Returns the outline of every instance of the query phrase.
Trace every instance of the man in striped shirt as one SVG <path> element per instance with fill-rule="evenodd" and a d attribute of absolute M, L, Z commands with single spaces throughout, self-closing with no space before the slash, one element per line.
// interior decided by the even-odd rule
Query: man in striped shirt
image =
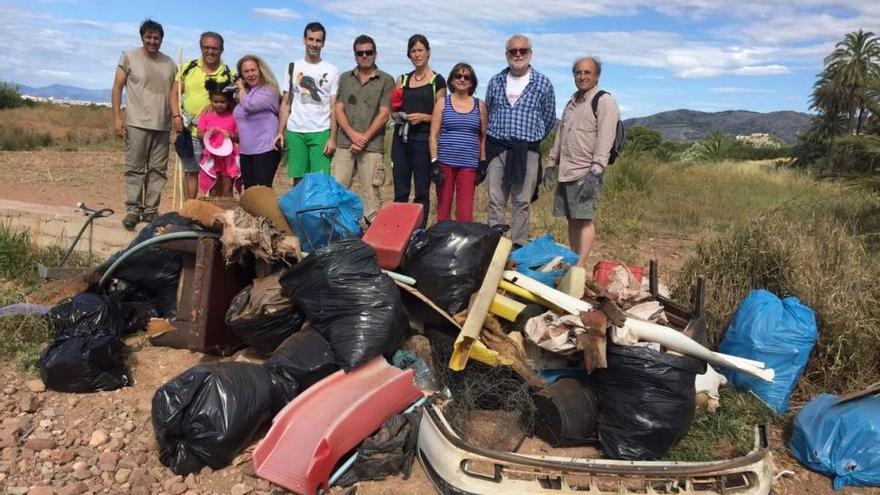
<path fill-rule="evenodd" d="M 578 266 L 586 267 L 595 236 L 595 217 L 604 184 L 605 170 L 615 138 L 620 112 L 615 100 L 610 93 L 599 94 L 598 84 L 601 72 L 601 63 L 595 57 L 581 57 L 574 62 L 572 70 L 577 90 L 566 105 L 547 163 L 548 169 L 558 165 L 558 181 L 553 210 L 554 216 L 567 217 L 570 246 L 578 255 Z M 592 105 L 593 99 L 598 95 L 595 113 Z M 553 177 L 548 173 L 547 178 Z"/>
<path fill-rule="evenodd" d="M 480 170 L 486 174 L 489 196 L 488 225 L 503 224 L 508 198 L 512 202 L 511 223 L 511 238 L 514 244 L 522 245 L 528 242 L 529 232 L 528 227 L 531 201 L 536 190 L 540 165 L 539 150 L 540 143 L 554 127 L 556 118 L 554 90 L 548 77 L 533 69 L 530 64 L 532 52 L 531 42 L 526 36 L 518 34 L 508 39 L 506 46 L 507 68 L 491 78 L 487 88 L 486 99 L 489 114 L 486 149 L 486 162 Z"/>

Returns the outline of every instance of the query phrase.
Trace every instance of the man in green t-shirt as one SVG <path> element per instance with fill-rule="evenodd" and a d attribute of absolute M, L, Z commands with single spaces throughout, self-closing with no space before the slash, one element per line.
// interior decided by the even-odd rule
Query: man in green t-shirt
<path fill-rule="evenodd" d="M 385 126 L 390 116 L 391 93 L 395 84 L 392 76 L 378 69 L 375 63 L 377 53 L 374 39 L 365 35 L 359 35 L 353 45 L 357 67 L 340 75 L 335 105 L 336 119 L 340 131 L 337 141 L 337 149 L 332 162 L 335 179 L 344 186 L 350 188 L 355 171 L 365 201 L 364 216 L 370 220 L 378 209 L 380 202 L 380 188 L 385 180 L 384 143 Z"/>
<path fill-rule="evenodd" d="M 178 70 L 172 59 L 160 52 L 164 31 L 159 23 L 149 19 L 140 24 L 141 47 L 124 52 L 118 60 L 111 96 L 114 132 L 125 139 L 125 160 L 126 214 L 122 221 L 126 229 L 133 230 L 139 221 L 151 222 L 157 218 L 161 192 L 166 182 L 166 173 L 170 147 L 171 114 L 170 107 L 171 89 Z M 123 118 L 120 102 L 124 88 L 126 97 L 126 110 Z"/>
<path fill-rule="evenodd" d="M 183 66 L 171 94 L 172 116 L 172 125 L 175 132 L 180 132 L 185 128 L 189 129 L 193 146 L 193 156 L 181 159 L 185 176 L 184 193 L 185 199 L 195 199 L 198 191 L 199 160 L 203 151 L 202 142 L 195 135 L 199 116 L 211 103 L 205 84 L 210 79 L 221 83 L 231 81 L 235 73 L 220 59 L 224 49 L 224 39 L 219 33 L 208 31 L 201 34 L 199 39 L 201 57 L 190 61 Z M 179 114 L 177 109 L 181 107 L 178 97 L 177 83 L 180 85 L 180 92 L 183 96 L 182 110 Z"/>

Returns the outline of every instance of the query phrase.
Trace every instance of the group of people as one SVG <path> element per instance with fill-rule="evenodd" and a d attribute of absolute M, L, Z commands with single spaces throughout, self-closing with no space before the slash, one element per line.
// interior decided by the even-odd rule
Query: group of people
<path fill-rule="evenodd" d="M 222 61 L 223 37 L 212 31 L 200 35 L 201 57 L 188 63 L 179 75 L 174 61 L 159 51 L 164 33 L 160 24 L 148 19 L 140 27 L 142 47 L 122 53 L 116 72 L 112 101 L 115 131 L 125 139 L 126 228 L 133 229 L 139 221 L 150 222 L 157 214 L 160 192 L 165 183 L 171 130 L 177 133 L 176 146 L 183 159 L 186 198 L 195 198 L 199 192 L 231 197 L 234 186 L 271 185 L 285 149 L 288 173 L 294 184 L 308 173 L 328 173 L 349 188 L 356 173 L 364 199 L 364 217 L 371 219 L 380 205 L 380 187 L 386 182 L 385 133 L 389 118 L 393 123 L 391 163 L 395 202 L 420 202 L 424 207 L 422 226 L 427 223 L 432 181 L 436 187 L 438 221 L 452 218 L 453 204 L 457 221 L 473 221 L 475 187 L 486 180 L 489 200 L 487 222 L 491 225 L 509 223 L 511 240 L 518 246 L 528 242 L 530 207 L 542 182 L 549 189 L 557 181 L 553 214 L 568 219 L 570 245 L 579 255 L 578 265 L 586 266 L 595 234 L 594 220 L 619 119 L 619 109 L 612 95 L 598 89 L 602 65 L 595 57 L 579 57 L 571 68 L 577 90 L 566 104 L 551 151 L 542 164 L 539 144 L 557 126 L 555 93 L 549 78 L 531 67 L 532 47 L 528 37 L 517 34 L 507 40 L 505 50 L 508 66 L 489 80 L 484 101 L 476 97 L 477 75 L 471 64 L 457 63 L 445 77 L 430 67 L 431 44 L 419 33 L 409 38 L 406 51 L 414 70 L 394 78 L 376 66 L 378 52 L 374 39 L 360 34 L 352 44 L 356 67 L 343 73 L 320 56 L 328 33 L 318 21 L 307 24 L 303 32 L 304 56 L 288 65 L 281 88 L 267 64 L 257 55 L 244 55 L 233 70 Z M 127 97 L 124 121 L 120 106 L 123 88 Z M 510 222 L 504 222 L 508 203 L 512 204 Z"/>

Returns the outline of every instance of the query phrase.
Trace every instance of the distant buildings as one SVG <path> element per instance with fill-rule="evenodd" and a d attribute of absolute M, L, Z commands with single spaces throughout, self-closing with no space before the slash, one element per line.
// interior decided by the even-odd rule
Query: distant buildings
<path fill-rule="evenodd" d="M 96 106 L 111 107 L 110 103 L 104 102 L 97 102 L 81 100 L 65 99 L 61 99 L 53 97 L 41 97 L 22 94 L 21 97 L 26 100 L 45 103 L 70 105 L 89 106 Z"/>
<path fill-rule="evenodd" d="M 754 147 L 759 148 L 763 147 L 768 148 L 778 148 L 782 146 L 782 143 L 776 138 L 767 133 L 753 133 L 748 135 L 737 135 L 735 139 L 749 144 Z"/>

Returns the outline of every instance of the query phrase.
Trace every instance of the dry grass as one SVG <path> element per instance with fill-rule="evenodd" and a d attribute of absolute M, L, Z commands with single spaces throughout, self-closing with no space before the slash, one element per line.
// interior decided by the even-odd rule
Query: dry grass
<path fill-rule="evenodd" d="M 27 106 L 0 111 L 0 136 L 18 136 L 19 140 L 26 139 L 21 136 L 36 136 L 40 138 L 40 146 L 15 147 L 10 140 L 10 145 L 2 148 L 6 150 L 27 149 L 52 146 L 66 151 L 83 150 L 122 150 L 122 141 L 116 137 L 112 129 L 111 111 L 108 107 L 47 104 L 37 104 L 33 106 Z"/>
<path fill-rule="evenodd" d="M 720 341 L 727 324 L 740 301 L 753 289 L 764 288 L 781 296 L 792 294 L 815 311 L 819 327 L 819 338 L 794 400 L 803 400 L 820 391 L 843 392 L 880 380 L 880 355 L 875 351 L 880 335 L 880 266 L 875 253 L 868 252 L 852 222 L 842 219 L 839 212 L 847 212 L 851 218 L 877 202 L 876 197 L 850 194 L 798 200 L 704 238 L 697 243 L 695 255 L 684 266 L 675 285 L 677 295 L 684 295 L 699 274 L 706 278 L 710 340 L 713 345 Z"/>

